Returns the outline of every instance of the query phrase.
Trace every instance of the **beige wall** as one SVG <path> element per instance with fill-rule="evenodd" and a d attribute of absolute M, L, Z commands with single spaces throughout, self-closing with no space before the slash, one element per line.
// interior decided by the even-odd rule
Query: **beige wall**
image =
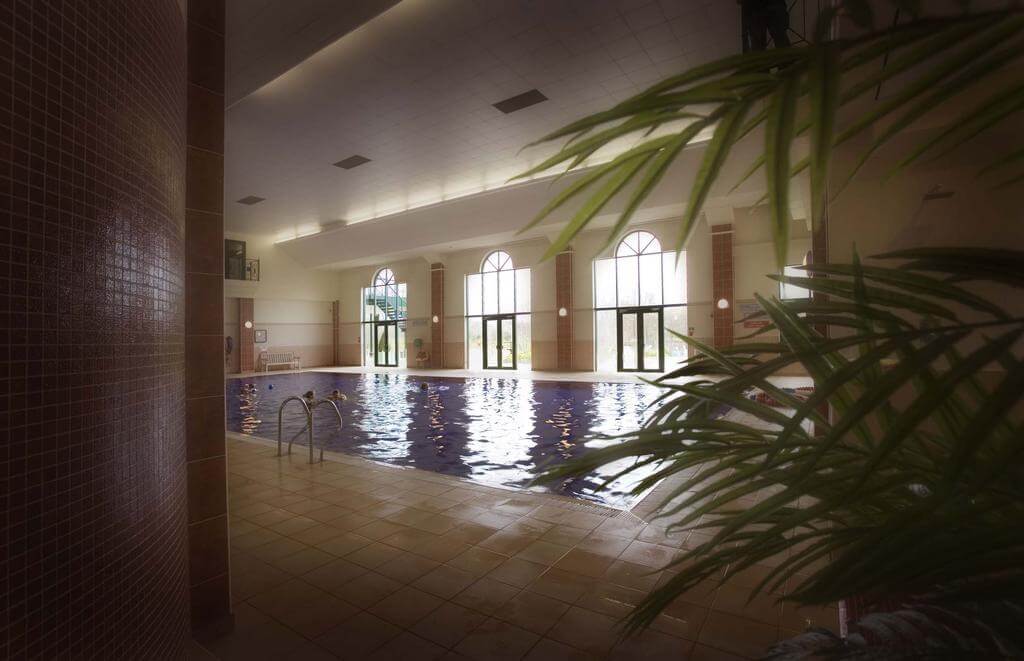
<path fill-rule="evenodd" d="M 334 300 L 338 285 L 338 273 L 334 271 L 307 268 L 290 256 L 275 244 L 272 237 L 229 233 L 225 238 L 245 241 L 248 259 L 258 258 L 260 262 L 260 281 L 225 280 L 225 297 L 263 299 L 287 301 L 313 301 Z"/>
<path fill-rule="evenodd" d="M 394 272 L 397 282 L 407 284 L 408 308 L 408 322 L 406 328 L 407 354 L 411 362 L 417 351 L 414 347 L 414 341 L 418 338 L 423 341 L 424 350 L 429 350 L 431 340 L 430 305 L 430 261 L 425 258 L 414 258 L 339 271 L 338 277 L 340 284 L 333 295 L 340 301 L 340 348 L 342 365 L 361 365 L 361 335 L 360 331 L 361 315 L 361 289 L 370 285 L 379 268 L 388 267 Z"/>
<path fill-rule="evenodd" d="M 399 281 L 408 285 L 410 323 L 407 338 L 410 343 L 418 336 L 430 344 L 429 264 L 437 259 L 445 264 L 445 367 L 460 368 L 465 366 L 465 310 L 464 291 L 466 274 L 479 272 L 482 260 L 491 251 L 499 248 L 508 252 L 517 268 L 531 268 L 531 311 L 533 370 L 555 370 L 555 277 L 553 260 L 540 261 L 550 242 L 546 239 L 535 239 L 428 256 L 423 258 L 344 270 L 340 272 L 337 296 L 341 301 L 341 343 L 343 364 L 360 365 L 359 334 L 359 290 L 369 284 L 377 269 L 386 265 L 394 270 Z M 772 296 L 778 286 L 764 275 L 774 271 L 774 255 L 767 221 L 761 210 L 738 209 L 735 215 L 735 295 L 738 302 L 752 299 L 755 292 Z M 575 242 L 574 280 L 575 294 L 574 325 L 576 370 L 593 370 L 593 326 L 592 259 L 611 255 L 611 250 L 601 250 L 607 236 L 605 229 L 581 234 Z M 687 243 L 688 322 L 697 337 L 706 340 L 712 336 L 711 311 L 711 239 L 707 225 L 702 220 Z M 634 225 L 658 235 L 665 249 L 672 249 L 678 242 L 679 220 L 670 220 Z M 789 262 L 800 262 L 810 245 L 809 234 L 803 222 L 793 222 Z"/>
<path fill-rule="evenodd" d="M 302 367 L 314 367 L 327 366 L 333 364 L 332 321 L 332 305 L 330 301 L 314 301 L 259 298 L 254 300 L 254 330 L 267 330 L 267 342 L 253 345 L 258 365 L 260 352 L 291 352 L 300 358 Z M 226 357 L 226 368 L 228 372 L 237 372 L 239 368 L 239 338 L 238 297 L 225 298 L 225 335 L 231 337 L 234 345 L 232 353 Z"/>

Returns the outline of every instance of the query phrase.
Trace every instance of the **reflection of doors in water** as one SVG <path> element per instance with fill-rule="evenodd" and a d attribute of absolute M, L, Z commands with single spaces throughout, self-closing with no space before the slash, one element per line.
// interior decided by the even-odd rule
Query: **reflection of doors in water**
<path fill-rule="evenodd" d="M 374 327 L 374 361 L 376 366 L 398 367 L 398 325 L 396 321 L 391 322 L 375 322 Z"/>
<path fill-rule="evenodd" d="M 618 370 L 626 372 L 634 371 L 647 372 L 660 372 L 664 371 L 663 362 L 663 310 L 661 306 L 652 307 L 622 308 L 618 310 L 617 336 L 618 342 Z"/>
<path fill-rule="evenodd" d="M 483 322 L 483 368 L 488 369 L 516 369 L 516 340 L 515 315 L 493 315 L 484 317 Z"/>

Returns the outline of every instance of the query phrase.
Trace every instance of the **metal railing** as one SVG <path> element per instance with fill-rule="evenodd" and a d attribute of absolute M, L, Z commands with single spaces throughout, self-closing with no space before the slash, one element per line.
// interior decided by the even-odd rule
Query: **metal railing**
<path fill-rule="evenodd" d="M 289 440 L 287 454 L 291 454 L 292 445 L 297 438 L 306 432 L 309 450 L 309 464 L 323 462 L 323 445 L 320 446 L 319 459 L 314 461 L 314 415 L 316 408 L 325 404 L 334 410 L 337 418 L 339 435 L 343 426 L 342 416 L 337 401 L 330 399 L 322 399 L 318 400 L 313 397 L 308 398 L 296 396 L 292 396 L 285 399 L 279 407 L 278 418 L 278 437 L 277 456 L 283 456 L 282 450 L 283 414 L 284 409 L 289 402 L 296 401 L 300 403 L 306 418 L 306 425 Z"/>

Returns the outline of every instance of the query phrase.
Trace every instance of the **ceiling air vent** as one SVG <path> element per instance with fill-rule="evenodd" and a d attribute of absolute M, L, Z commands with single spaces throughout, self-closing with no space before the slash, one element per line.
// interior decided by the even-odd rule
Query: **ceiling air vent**
<path fill-rule="evenodd" d="M 237 204 L 238 203 L 251 206 L 259 203 L 264 201 L 266 199 L 258 196 L 250 195 L 237 200 Z"/>
<path fill-rule="evenodd" d="M 536 89 L 533 89 L 528 91 L 493 104 L 493 106 L 502 112 L 508 114 L 542 102 L 547 100 L 546 96 Z"/>
<path fill-rule="evenodd" d="M 359 155 L 354 155 L 332 164 L 340 168 L 348 170 L 355 168 L 371 161 L 369 158 Z"/>

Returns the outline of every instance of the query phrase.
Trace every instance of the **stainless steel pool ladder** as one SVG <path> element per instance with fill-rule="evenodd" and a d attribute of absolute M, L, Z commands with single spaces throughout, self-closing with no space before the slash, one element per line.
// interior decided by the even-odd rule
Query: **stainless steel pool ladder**
<path fill-rule="evenodd" d="M 307 433 L 309 452 L 309 464 L 317 463 L 314 459 L 313 435 L 314 427 L 314 414 L 316 407 L 326 404 L 333 409 L 337 417 L 339 434 L 342 429 L 343 425 L 341 412 L 336 401 L 330 399 L 312 400 L 297 396 L 292 396 L 287 398 L 280 404 L 278 416 L 278 448 L 277 455 L 282 457 L 283 410 L 289 402 L 296 401 L 301 404 L 306 417 L 306 425 L 289 440 L 288 447 L 288 454 L 291 454 L 292 443 L 303 433 Z M 321 444 L 318 462 L 323 462 L 323 448 Z"/>

